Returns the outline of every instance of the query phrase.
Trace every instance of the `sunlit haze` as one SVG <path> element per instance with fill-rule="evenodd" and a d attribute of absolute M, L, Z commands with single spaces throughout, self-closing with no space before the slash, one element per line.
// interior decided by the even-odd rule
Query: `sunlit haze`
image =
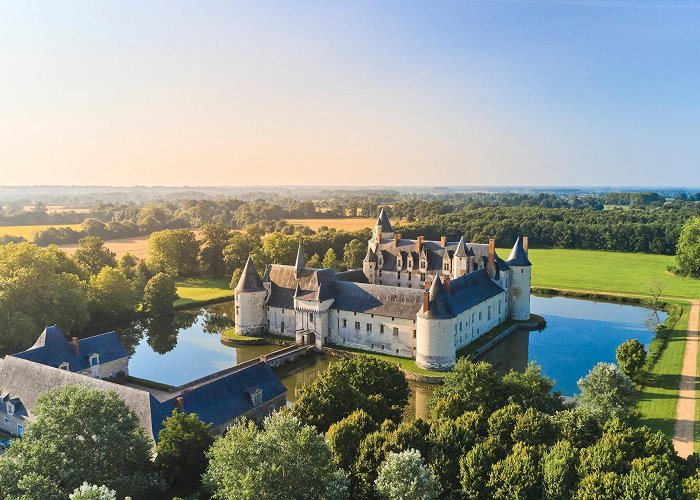
<path fill-rule="evenodd" d="M 0 5 L 0 184 L 209 185 L 293 184 L 396 185 L 700 185 L 700 4 L 682 1 L 393 1 L 247 2 L 91 1 L 68 2 L 14 1 Z"/>

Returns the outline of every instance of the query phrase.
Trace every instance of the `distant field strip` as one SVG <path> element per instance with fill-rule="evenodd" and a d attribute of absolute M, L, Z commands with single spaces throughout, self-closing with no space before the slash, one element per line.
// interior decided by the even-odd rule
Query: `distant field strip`
<path fill-rule="evenodd" d="M 125 238 L 105 241 L 105 246 L 113 252 L 119 257 L 128 252 L 139 258 L 146 258 L 147 254 L 147 248 L 148 236 L 140 236 L 136 237 Z M 76 242 L 75 244 L 71 244 L 59 245 L 60 248 L 70 254 L 74 253 L 79 246 Z"/>
<path fill-rule="evenodd" d="M 660 255 L 562 249 L 530 249 L 529 256 L 532 263 L 532 287 L 594 291 L 604 293 L 618 293 L 636 295 L 648 295 L 650 284 L 660 282 L 664 284 L 662 295 L 666 297 L 692 299 L 700 297 L 700 280 L 674 276 L 667 271 L 668 266 L 672 265 L 675 259 L 671 256 Z M 507 259 L 509 249 L 498 249 L 498 255 Z"/>
<path fill-rule="evenodd" d="M 287 219 L 288 224 L 307 226 L 314 231 L 323 226 L 334 228 L 339 230 L 354 231 L 366 228 L 372 228 L 375 222 L 375 218 L 330 218 L 326 219 L 322 218 L 316 219 Z"/>
<path fill-rule="evenodd" d="M 75 230 L 80 230 L 82 226 L 79 224 L 66 224 L 62 225 L 38 225 L 16 226 L 0 226 L 0 236 L 8 235 L 17 237 L 20 236 L 29 241 L 33 241 L 36 232 L 45 230 L 49 228 L 71 228 Z"/>

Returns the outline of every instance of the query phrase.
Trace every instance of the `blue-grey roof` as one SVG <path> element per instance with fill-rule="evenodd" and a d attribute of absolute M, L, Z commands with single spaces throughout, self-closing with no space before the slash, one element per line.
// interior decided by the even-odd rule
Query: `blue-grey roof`
<path fill-rule="evenodd" d="M 461 276 L 450 281 L 450 288 L 448 293 L 438 278 L 431 285 L 430 293 L 429 312 L 420 312 L 421 316 L 433 319 L 450 319 L 488 299 L 505 291 L 489 278 L 488 271 L 484 268 Z"/>
<path fill-rule="evenodd" d="M 394 231 L 388 217 L 384 208 L 382 208 L 378 217 L 376 224 L 381 225 L 383 233 L 390 233 Z"/>
<path fill-rule="evenodd" d="M 522 238 L 518 237 L 515 243 L 507 260 L 507 264 L 510 266 L 532 266 L 528 258 L 528 252 L 524 248 Z"/>
<path fill-rule="evenodd" d="M 253 292 L 266 291 L 261 281 L 251 257 L 249 255 L 238 283 L 234 291 L 238 293 L 243 292 Z"/>
<path fill-rule="evenodd" d="M 335 301 L 331 307 L 338 310 L 371 314 L 408 319 L 414 319 L 422 304 L 423 290 L 379 285 L 335 280 L 332 285 Z"/>
<path fill-rule="evenodd" d="M 422 311 L 421 316 L 432 319 L 447 319 L 452 318 L 455 316 L 450 303 L 450 298 L 445 291 L 443 285 L 439 276 L 437 275 L 430 288 L 429 295 L 429 306 L 428 311 Z"/>
<path fill-rule="evenodd" d="M 216 427 L 222 425 L 231 420 L 241 416 L 254 409 L 251 397 L 251 393 L 258 389 L 262 390 L 262 402 L 264 403 L 286 393 L 286 389 L 272 369 L 265 362 L 259 362 L 223 377 L 204 384 L 186 392 L 174 394 L 172 398 L 161 402 L 151 400 L 151 413 L 153 433 L 156 438 L 163 427 L 163 422 L 177 405 L 176 398 L 182 396 L 185 413 L 196 413 L 199 419 Z"/>
<path fill-rule="evenodd" d="M 69 370 L 74 372 L 89 369 L 89 357 L 94 354 L 98 354 L 100 363 L 106 363 L 128 357 L 128 355 L 115 331 L 78 340 L 79 353 L 76 353 L 72 344 L 66 338 L 57 326 L 46 327 L 36 342 L 30 349 L 13 355 L 13 356 L 56 368 L 63 363 L 69 363 Z"/>

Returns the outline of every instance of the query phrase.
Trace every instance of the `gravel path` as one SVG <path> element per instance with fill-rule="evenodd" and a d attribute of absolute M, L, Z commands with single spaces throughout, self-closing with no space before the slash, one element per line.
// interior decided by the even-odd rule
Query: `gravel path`
<path fill-rule="evenodd" d="M 688 333 L 686 342 L 680 383 L 674 435 L 674 446 L 679 455 L 685 458 L 694 452 L 694 436 L 696 401 L 696 374 L 698 347 L 698 318 L 700 311 L 700 301 L 693 300 L 688 322 Z"/>

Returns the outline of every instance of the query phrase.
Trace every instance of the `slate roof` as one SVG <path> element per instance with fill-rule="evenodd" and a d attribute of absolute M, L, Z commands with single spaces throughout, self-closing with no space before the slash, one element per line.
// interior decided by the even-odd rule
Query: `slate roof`
<path fill-rule="evenodd" d="M 251 257 L 249 255 L 238 283 L 234 291 L 238 293 L 243 292 L 252 292 L 265 291 L 265 289 L 256 270 L 255 266 Z"/>
<path fill-rule="evenodd" d="M 430 293 L 429 311 L 426 313 L 421 311 L 421 316 L 433 319 L 450 319 L 488 299 L 505 291 L 489 278 L 488 271 L 484 268 L 461 276 L 450 281 L 449 295 L 440 280 L 436 279 L 431 286 Z"/>
<path fill-rule="evenodd" d="M 331 307 L 339 310 L 372 314 L 409 319 L 414 319 L 422 305 L 423 290 L 419 289 L 402 288 L 378 285 L 340 281 L 334 281 L 333 286 L 335 301 Z"/>
<path fill-rule="evenodd" d="M 455 316 L 451 307 L 449 297 L 445 291 L 440 278 L 436 277 L 431 286 L 429 292 L 429 306 L 428 311 L 421 311 L 421 316 L 432 319 L 449 319 Z"/>
<path fill-rule="evenodd" d="M 507 261 L 507 264 L 511 266 L 532 266 L 528 258 L 528 252 L 524 248 L 522 238 L 518 237 L 512 249 Z"/>
<path fill-rule="evenodd" d="M 13 355 L 13 356 L 49 366 L 57 367 L 65 362 L 69 363 L 69 370 L 74 372 L 89 369 L 89 357 L 93 354 L 99 354 L 99 360 L 101 364 L 129 357 L 115 331 L 79 340 L 79 354 L 76 354 L 72 344 L 66 338 L 57 326 L 50 326 L 45 329 L 33 346 L 27 350 Z"/>
<path fill-rule="evenodd" d="M 367 253 L 364 259 L 365 262 L 376 262 L 377 260 L 376 254 L 374 253 L 370 247 L 368 247 Z"/>
<path fill-rule="evenodd" d="M 416 252 L 416 241 L 408 239 L 393 240 L 384 240 L 378 244 L 377 251 L 382 253 L 383 261 L 382 270 L 391 271 L 396 271 L 396 255 L 406 253 L 403 268 L 407 268 L 408 254 L 413 255 L 413 270 L 418 270 L 421 256 L 427 257 L 427 265 L 426 272 L 433 273 L 442 270 L 444 256 L 460 255 L 463 251 L 468 256 L 474 256 L 478 259 L 488 256 L 488 244 L 470 243 L 463 242 L 461 237 L 460 242 L 447 242 L 446 246 L 442 246 L 441 242 L 428 240 L 424 241 L 421 247 L 421 255 Z"/>
<path fill-rule="evenodd" d="M 382 225 L 382 233 L 389 233 L 394 232 L 393 228 L 391 224 L 384 208 L 382 208 L 379 215 L 377 220 L 376 225 Z"/>

